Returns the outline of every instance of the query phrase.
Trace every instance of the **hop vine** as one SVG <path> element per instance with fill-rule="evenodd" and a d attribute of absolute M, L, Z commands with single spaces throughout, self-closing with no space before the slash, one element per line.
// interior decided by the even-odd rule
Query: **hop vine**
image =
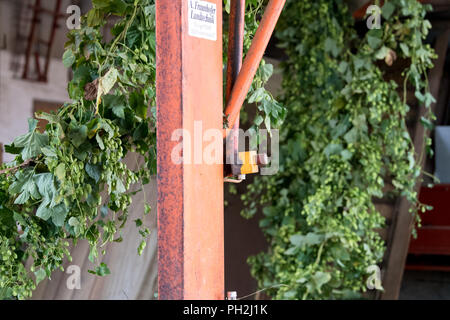
<path fill-rule="evenodd" d="M 93 8 L 81 20 L 81 29 L 70 31 L 63 56 L 64 65 L 73 70 L 73 78 L 67 86 L 71 102 L 64 104 L 57 112 L 36 114 L 36 118 L 47 121 L 45 128 L 39 128 L 37 119 L 29 119 L 29 132 L 16 138 L 11 145 L 5 147 L 6 152 L 16 155 L 15 160 L 0 167 L 0 299 L 29 299 L 38 283 L 58 269 L 63 270 L 63 261 L 71 259 L 69 245 L 85 239 L 90 245 L 89 260 L 97 266 L 88 272 L 101 276 L 111 273 L 102 258 L 106 252 L 103 248 L 107 243 L 123 241 L 121 230 L 127 222 L 133 195 L 142 190 L 156 173 L 156 114 L 155 83 L 156 65 L 155 0 L 92 0 Z M 260 112 L 267 126 L 279 124 L 278 113 L 285 109 L 264 89 L 273 69 L 263 61 L 249 94 L 258 93 L 258 102 L 267 104 Z M 262 0 L 247 1 L 246 30 L 245 41 L 247 50 L 258 25 L 257 15 L 264 8 Z M 145 224 L 145 218 L 152 210 L 147 203 L 141 218 L 134 221 L 142 240 L 136 251 L 141 255 L 145 247 L 150 231 Z M 111 29 L 112 41 L 105 41 L 102 32 L 108 20 L 114 16 L 115 23 Z M 126 158 L 137 164 L 132 170 L 123 162 Z"/>
<path fill-rule="evenodd" d="M 244 216 L 251 217 L 258 206 L 262 206 L 264 218 L 259 222 L 269 242 L 269 250 L 249 258 L 252 273 L 261 288 L 270 288 L 267 293 L 277 299 L 339 299 L 360 297 L 367 289 L 368 268 L 381 263 L 385 248 L 378 231 L 385 226 L 385 220 L 374 206 L 373 199 L 388 196 L 384 188 L 387 183 L 392 183 L 394 195 L 406 197 L 418 209 L 425 209 L 418 203 L 415 187 L 421 168 L 404 120 L 409 109 L 403 91 L 412 88 L 425 109 L 435 100 L 429 92 L 426 74 L 436 54 L 424 41 L 431 26 L 424 16 L 430 8 L 414 0 L 386 0 L 382 10 L 383 21 L 380 29 L 369 30 L 361 39 L 357 34 L 346 1 L 288 1 L 279 23 L 277 36 L 288 57 L 283 64 L 283 95 L 281 101 L 287 106 L 288 116 L 281 130 L 280 153 L 280 172 L 274 176 L 257 178 L 242 197 L 245 204 Z M 390 66 L 396 58 L 405 60 L 407 65 L 402 74 L 404 89 L 386 77 L 390 68 L 380 68 L 382 64 Z M 428 112 L 428 122 L 434 117 Z"/>

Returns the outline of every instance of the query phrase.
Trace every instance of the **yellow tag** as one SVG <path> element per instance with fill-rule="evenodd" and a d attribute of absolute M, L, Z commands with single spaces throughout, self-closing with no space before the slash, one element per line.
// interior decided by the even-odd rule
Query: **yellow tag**
<path fill-rule="evenodd" d="M 255 151 L 250 151 L 248 152 L 241 152 L 239 153 L 239 157 L 242 163 L 243 163 L 241 169 L 241 174 L 248 174 L 257 173 L 259 172 L 259 168 L 256 162 L 257 152 Z"/>

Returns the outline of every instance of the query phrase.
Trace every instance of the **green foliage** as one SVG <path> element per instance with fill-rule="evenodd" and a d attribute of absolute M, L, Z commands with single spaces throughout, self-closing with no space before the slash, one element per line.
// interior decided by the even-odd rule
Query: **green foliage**
<path fill-rule="evenodd" d="M 366 290 L 367 268 L 382 261 L 385 245 L 376 230 L 384 226 L 384 220 L 371 201 L 387 195 L 384 191 L 385 181 L 392 181 L 395 195 L 403 196 L 416 205 L 414 210 L 423 209 L 418 202 L 414 188 L 421 169 L 415 161 L 413 146 L 405 123 L 405 117 L 409 109 L 405 98 L 398 95 L 396 82 L 385 80 L 380 63 L 390 64 L 394 52 L 408 64 L 402 74 L 405 93 L 407 84 L 416 90 L 416 95 L 427 109 L 434 100 L 429 91 L 425 73 L 432 66 L 433 50 L 423 42 L 431 25 L 424 17 L 428 8 L 413 0 L 388 0 L 381 11 L 384 18 L 381 30 L 369 30 L 362 40 L 357 36 L 346 2 L 326 0 L 308 1 L 288 0 L 278 27 L 278 37 L 289 58 L 283 65 L 284 73 L 282 102 L 288 107 L 288 116 L 281 131 L 280 172 L 274 176 L 257 178 L 242 198 L 247 207 L 243 214 L 248 217 L 254 214 L 256 206 L 263 205 L 264 218 L 259 222 L 270 244 L 269 250 L 249 259 L 253 276 L 258 280 L 260 288 L 272 288 L 267 292 L 277 299 L 337 299 L 357 297 Z M 429 125 L 431 115 L 422 121 Z"/>
<path fill-rule="evenodd" d="M 129 188 L 136 183 L 146 184 L 156 172 L 156 154 L 155 111 L 147 116 L 147 109 L 155 109 L 155 49 L 154 0 L 135 1 L 119 0 L 95 0 L 91 11 L 82 20 L 82 29 L 70 31 L 63 59 L 64 66 L 73 68 L 74 76 L 68 87 L 72 102 L 64 104 L 55 114 L 40 114 L 36 116 L 49 122 L 42 134 L 37 129 L 37 120 L 31 119 L 29 123 L 29 132 L 15 139 L 7 151 L 18 155 L 13 162 L 1 168 L 7 171 L 0 176 L 0 298 L 28 298 L 38 283 L 62 265 L 64 258 L 72 259 L 68 250 L 69 240 L 76 244 L 79 240 L 86 239 L 90 245 L 89 259 L 93 262 L 101 261 L 100 248 L 112 241 L 120 242 L 121 238 L 116 236 L 127 220 L 132 193 Z M 106 43 L 102 38 L 101 31 L 111 13 L 121 17 L 112 29 L 114 40 Z M 144 164 L 133 171 L 122 162 L 126 155 L 134 152 L 145 159 Z M 138 249 L 142 254 L 149 231 L 142 222 L 138 229 L 143 239 Z M 111 272 L 102 261 L 91 273 L 102 276 Z M 29 268 L 24 265 L 27 260 L 32 264 Z"/>
<path fill-rule="evenodd" d="M 131 191 L 132 185 L 138 183 L 143 187 L 156 172 L 156 115 L 155 92 L 156 49 L 154 0 L 92 0 L 93 8 L 82 20 L 81 29 L 70 31 L 62 59 L 65 66 L 73 69 L 73 78 L 67 87 L 71 102 L 64 105 L 54 114 L 38 113 L 36 118 L 48 121 L 43 133 L 38 132 L 36 120 L 29 120 L 29 132 L 16 139 L 5 151 L 18 155 L 14 161 L 0 168 L 4 173 L 0 174 L 0 299 L 18 298 L 25 299 L 30 297 L 37 284 L 58 269 L 66 258 L 70 261 L 69 240 L 75 244 L 81 240 L 88 240 L 90 247 L 89 260 L 98 264 L 90 273 L 101 276 L 110 274 L 109 268 L 101 261 L 105 251 L 98 251 L 109 242 L 122 242 L 122 237 L 117 235 L 127 222 L 131 196 L 137 193 Z M 274 69 L 263 61 L 249 94 L 256 100 L 267 127 L 278 124 L 285 110 L 264 88 Z M 246 29 L 245 42 L 247 51 L 258 24 L 256 16 L 263 8 L 263 0 L 247 1 Z M 143 254 L 150 231 L 145 225 L 145 217 L 152 209 L 146 203 L 142 218 L 134 220 L 142 239 L 136 251 L 139 255 Z M 129 153 L 141 154 L 145 163 L 133 171 L 122 162 Z M 101 33 L 110 15 L 119 16 L 111 30 L 113 40 L 105 43 Z"/>
<path fill-rule="evenodd" d="M 95 271 L 91 270 L 88 270 L 89 273 L 100 276 L 104 276 L 109 274 L 111 273 L 109 269 L 105 263 L 101 263 L 100 265 L 96 267 Z"/>
<path fill-rule="evenodd" d="M 14 141 L 14 147 L 18 148 L 22 148 L 21 156 L 24 161 L 37 156 L 41 153 L 41 148 L 48 144 L 48 135 L 36 132 L 36 128 L 38 121 L 34 119 L 29 119 L 29 133 L 23 135 L 18 137 Z"/>

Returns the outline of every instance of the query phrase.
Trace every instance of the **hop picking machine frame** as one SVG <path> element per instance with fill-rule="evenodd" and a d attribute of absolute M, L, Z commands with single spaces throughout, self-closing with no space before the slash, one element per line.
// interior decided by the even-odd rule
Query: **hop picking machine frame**
<path fill-rule="evenodd" d="M 158 299 L 224 299 L 224 227 L 223 223 L 224 201 L 224 182 L 231 177 L 242 179 L 245 174 L 257 172 L 258 164 L 267 164 L 267 157 L 253 153 L 238 153 L 238 143 L 239 113 L 245 99 L 286 0 L 270 0 L 250 49 L 242 63 L 243 47 L 245 0 L 231 0 L 226 97 L 227 106 L 223 110 L 222 0 L 156 0 L 156 9 L 157 75 L 156 79 L 157 103 L 158 192 Z M 194 143 L 185 143 L 187 131 L 191 137 L 197 137 L 196 130 L 201 130 L 199 145 L 203 145 L 203 134 L 210 129 L 223 131 L 224 144 L 227 139 L 233 139 L 231 151 L 225 151 L 227 157 L 231 154 L 237 155 L 243 162 L 228 170 L 220 163 L 209 164 L 198 161 L 177 163 L 172 160 L 174 150 L 182 140 L 182 154 L 194 154 L 198 146 Z M 224 130 L 224 114 L 232 130 Z M 183 133 L 178 140 L 172 137 L 181 129 Z M 195 123 L 201 123 L 200 129 Z"/>

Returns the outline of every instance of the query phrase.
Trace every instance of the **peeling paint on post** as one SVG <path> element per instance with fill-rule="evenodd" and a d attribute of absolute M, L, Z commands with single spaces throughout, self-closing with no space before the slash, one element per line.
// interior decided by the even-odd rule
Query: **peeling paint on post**
<path fill-rule="evenodd" d="M 216 8 L 217 41 L 189 36 L 188 27 L 188 0 L 156 0 L 157 83 L 156 87 L 157 95 L 158 201 L 158 271 L 159 299 L 224 299 L 223 173 L 223 164 L 174 164 L 171 159 L 172 150 L 180 141 L 171 141 L 172 133 L 179 128 L 194 132 L 194 121 L 202 121 L 202 131 L 214 128 L 222 129 L 222 16 L 222 0 L 209 0 Z"/>

